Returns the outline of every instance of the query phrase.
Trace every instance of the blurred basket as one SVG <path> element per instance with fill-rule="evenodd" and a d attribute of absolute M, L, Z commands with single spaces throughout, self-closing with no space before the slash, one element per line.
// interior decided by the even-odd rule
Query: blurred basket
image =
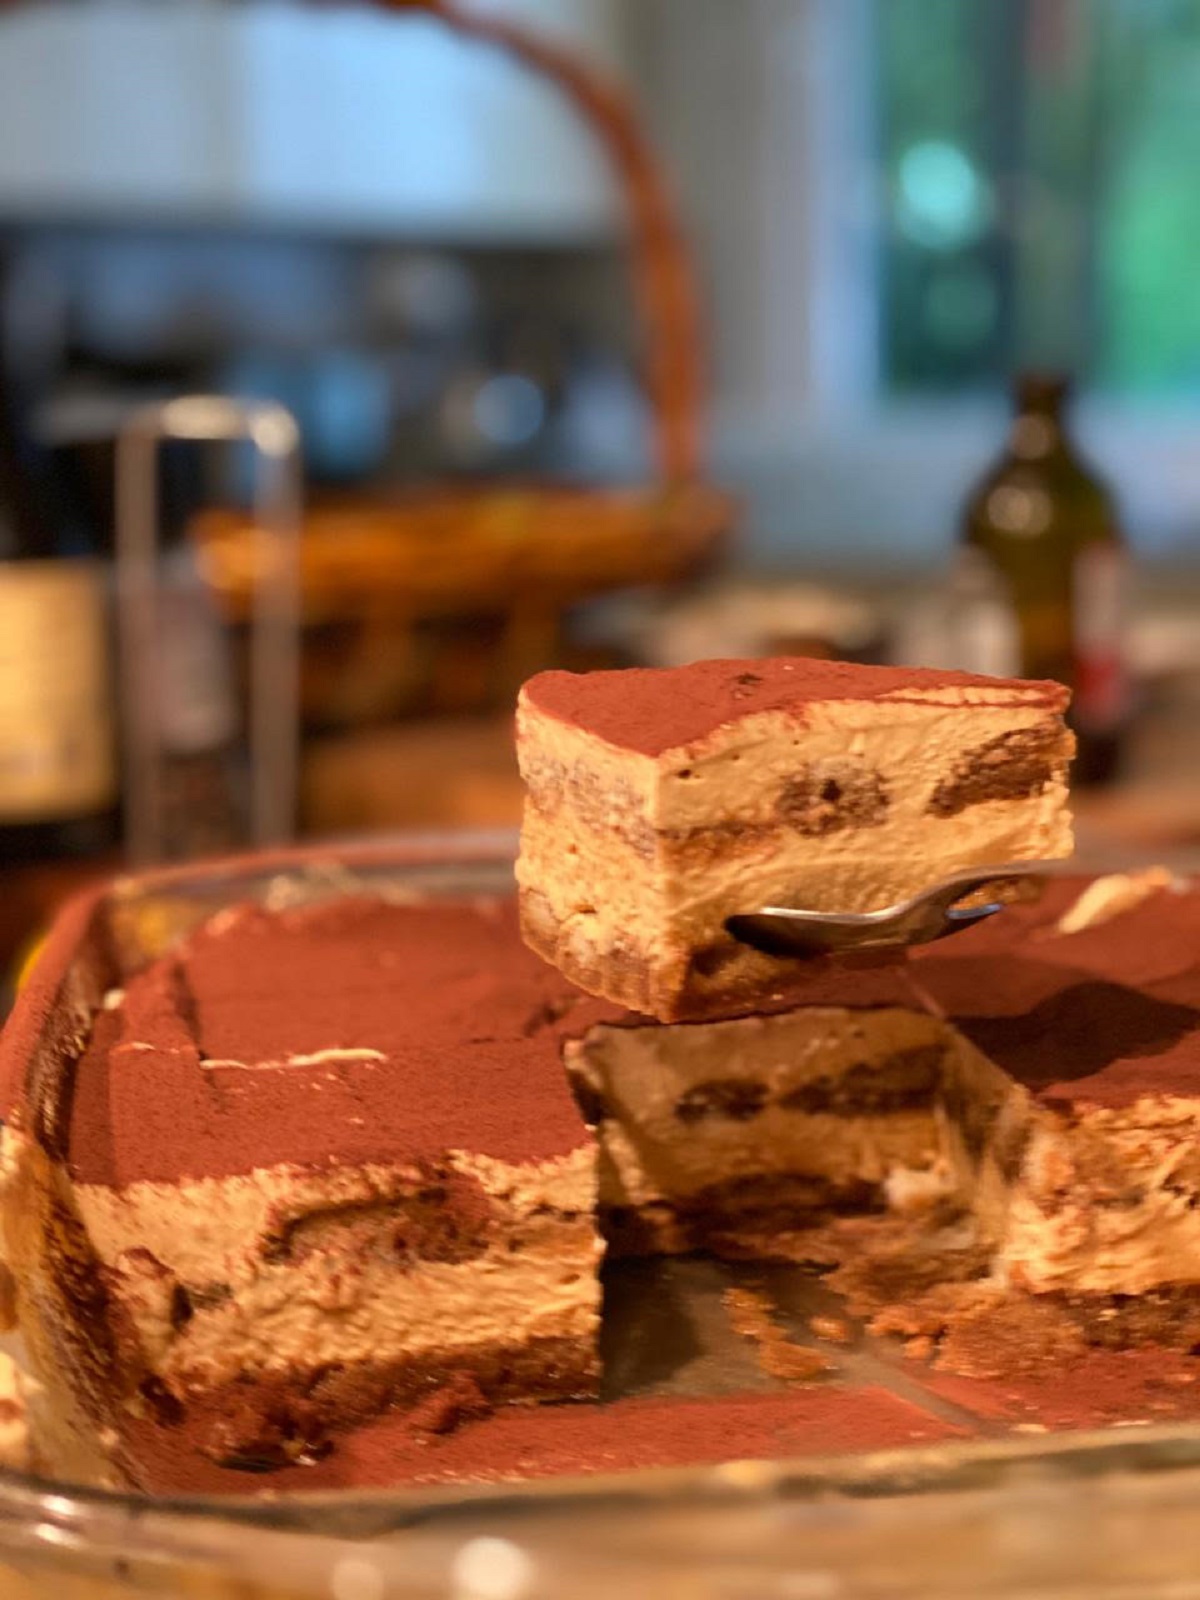
<path fill-rule="evenodd" d="M 308 715 L 324 722 L 356 721 L 393 710 L 475 709 L 508 697 L 521 677 L 552 661 L 566 608 L 608 589 L 681 580 L 711 562 L 734 523 L 732 498 L 703 481 L 701 321 L 691 261 L 658 168 L 625 90 L 568 51 L 494 15 L 465 10 L 454 0 L 375 0 L 386 9 L 434 16 L 462 35 L 493 44 L 557 85 L 591 126 L 616 170 L 629 217 L 633 286 L 644 333 L 656 480 L 641 487 L 584 489 L 516 481 L 486 487 L 443 484 L 387 500 L 348 499 L 312 504 L 305 515 L 300 592 L 305 626 L 303 701 Z M 235 622 L 249 616 L 255 581 L 253 528 L 246 514 L 214 510 L 195 519 L 204 573 Z"/>

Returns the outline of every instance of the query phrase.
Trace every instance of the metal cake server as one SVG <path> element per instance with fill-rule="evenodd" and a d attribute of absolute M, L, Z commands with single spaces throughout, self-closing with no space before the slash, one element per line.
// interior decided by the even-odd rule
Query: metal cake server
<path fill-rule="evenodd" d="M 930 942 L 964 930 L 996 914 L 1012 902 L 1002 898 L 989 898 L 977 904 L 959 904 L 972 893 L 992 884 L 1025 880 L 1038 883 L 1064 870 L 1067 862 L 1034 860 L 963 869 L 897 904 L 867 913 L 831 913 L 776 906 L 730 917 L 724 926 L 736 940 L 772 956 L 799 957 L 858 950 L 900 948 Z"/>

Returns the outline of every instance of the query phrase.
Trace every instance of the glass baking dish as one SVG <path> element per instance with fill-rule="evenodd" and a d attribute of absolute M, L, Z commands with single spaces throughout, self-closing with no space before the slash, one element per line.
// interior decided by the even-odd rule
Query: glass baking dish
<path fill-rule="evenodd" d="M 0 1597 L 4 1600 L 102 1600 L 129 1595 L 249 1600 L 554 1600 L 615 1594 L 787 1600 L 848 1596 L 1181 1596 L 1199 1592 L 1200 1425 L 1119 1426 L 1085 1433 L 1006 1430 L 923 1388 L 912 1364 L 873 1340 L 846 1353 L 838 1381 L 877 1386 L 921 1407 L 959 1434 L 953 1441 L 851 1455 L 668 1469 L 480 1487 L 279 1496 L 259 1477 L 245 1498 L 158 1500 L 0 1472 Z M 247 899 L 281 907 L 364 890 L 401 898 L 487 895 L 509 891 L 514 840 L 505 835 L 414 836 L 395 842 L 323 847 L 119 878 L 64 910 L 23 989 L 4 1039 L 5 1068 L 35 1075 L 62 1040 L 64 1010 L 101 993 L 215 911 Z M 712 1350 L 702 1365 L 649 1375 L 626 1361 L 619 1393 L 700 1393 L 713 1383 Z M 738 1266 L 669 1264 L 685 1317 L 690 1301 L 711 1307 Z M 779 1315 L 799 1327 L 825 1292 L 796 1268 L 771 1278 Z M 607 1289 L 622 1319 L 637 1318 L 638 1272 L 618 1268 Z"/>

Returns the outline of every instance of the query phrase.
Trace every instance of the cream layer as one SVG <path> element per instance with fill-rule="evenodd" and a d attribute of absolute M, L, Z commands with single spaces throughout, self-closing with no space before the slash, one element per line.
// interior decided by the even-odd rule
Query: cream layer
<path fill-rule="evenodd" d="M 943 816 L 933 804 L 940 786 L 961 773 L 970 753 L 1006 736 L 1059 727 L 1058 719 L 1027 703 L 966 703 L 957 708 L 886 701 L 817 702 L 807 707 L 803 724 L 780 713 L 762 713 L 721 729 L 701 743 L 656 759 L 616 749 L 567 724 L 525 712 L 522 722 L 522 767 L 533 794 L 524 826 L 517 881 L 545 896 L 557 916 L 594 918 L 597 944 L 619 923 L 644 948 L 656 942 L 700 943 L 715 937 L 729 914 L 785 896 L 818 909 L 871 909 L 904 897 L 947 870 L 992 861 L 1063 856 L 1072 846 L 1063 757 L 1039 793 L 972 803 Z M 827 782 L 847 796 L 876 783 L 884 800 L 867 818 L 814 834 L 789 825 L 793 810 L 789 795 L 801 771 L 809 797 Z M 564 774 L 560 803 L 552 811 L 542 777 L 548 771 Z M 626 844 L 633 819 L 652 830 L 649 849 Z M 705 848 L 681 836 L 704 827 L 716 830 Z"/>
<path fill-rule="evenodd" d="M 381 1167 L 319 1174 L 278 1167 L 231 1178 L 137 1184 L 121 1189 L 76 1185 L 76 1205 L 116 1306 L 134 1329 L 146 1363 L 172 1388 L 208 1388 L 243 1373 L 293 1372 L 331 1364 L 384 1363 L 554 1337 L 592 1343 L 599 1320 L 598 1262 L 603 1249 L 593 1223 L 596 1197 L 594 1152 L 586 1149 L 536 1168 L 519 1168 L 462 1154 L 449 1156 L 450 1164 L 484 1182 L 497 1210 L 494 1222 L 450 1242 L 450 1259 L 399 1259 L 386 1242 L 394 1226 L 404 1227 L 411 1197 L 411 1175 Z"/>
<path fill-rule="evenodd" d="M 780 828 L 768 834 L 741 838 L 731 832 L 717 836 L 696 865 L 642 856 L 619 836 L 589 824 L 565 808 L 550 812 L 532 804 L 526 807 L 517 882 L 542 896 L 561 922 L 580 921 L 596 944 L 620 932 L 647 953 L 718 941 L 727 917 L 762 905 L 783 903 L 828 910 L 868 910 L 895 903 L 960 867 L 1027 859 L 1055 859 L 1071 852 L 1071 823 L 1062 811 L 1066 787 L 1056 785 L 1056 792 L 1031 801 L 995 801 L 977 805 L 949 820 L 929 819 L 910 829 L 847 830 L 818 841 Z"/>
<path fill-rule="evenodd" d="M 601 1203 L 612 1206 L 685 1204 L 725 1184 L 762 1178 L 803 1177 L 836 1186 L 862 1184 L 883 1187 L 899 1170 L 949 1172 L 934 1105 L 940 1082 L 946 1031 L 936 1020 L 898 1008 L 859 1012 L 815 1007 L 779 1015 L 667 1027 L 595 1027 L 585 1038 L 568 1044 L 564 1055 L 587 1115 L 596 1116 L 596 1135 L 601 1148 Z"/>
<path fill-rule="evenodd" d="M 1121 1111 L 1097 1110 L 1081 1115 L 1073 1128 L 1043 1114 L 1033 1132 L 1018 1181 L 1011 1186 L 1005 1235 L 998 1256 L 998 1268 L 1011 1282 L 1035 1292 L 1142 1294 L 1165 1285 L 1200 1284 L 1200 1100 L 1148 1097 Z"/>
<path fill-rule="evenodd" d="M 1120 1111 L 1095 1108 L 1067 1117 L 1034 1105 L 1019 1087 L 1012 1084 L 983 1151 L 969 1154 L 961 1123 L 948 1127 L 946 1134 L 957 1184 L 985 1239 L 993 1245 L 996 1278 L 1033 1293 L 1138 1295 L 1167 1286 L 1200 1284 L 1200 1164 L 1196 1152 L 1200 1129 L 1200 1102 L 1193 1099 L 1147 1097 Z M 976 1071 L 987 1078 L 990 1094 L 1002 1075 L 976 1055 Z"/>

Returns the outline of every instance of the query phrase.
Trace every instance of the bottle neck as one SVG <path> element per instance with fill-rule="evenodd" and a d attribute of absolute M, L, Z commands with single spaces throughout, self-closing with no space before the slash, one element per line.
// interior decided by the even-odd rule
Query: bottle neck
<path fill-rule="evenodd" d="M 1032 373 L 1019 376 L 1014 386 L 1014 413 L 1009 438 L 1009 451 L 1013 458 L 1025 461 L 1041 461 L 1053 456 L 1069 456 L 1073 453 L 1067 418 L 1069 391 L 1068 379 L 1057 375 Z"/>
<path fill-rule="evenodd" d="M 1019 404 L 1010 427 L 1009 445 L 1010 454 L 1018 460 L 1035 461 L 1072 454 L 1071 442 L 1062 412 L 1042 406 L 1023 406 Z"/>

